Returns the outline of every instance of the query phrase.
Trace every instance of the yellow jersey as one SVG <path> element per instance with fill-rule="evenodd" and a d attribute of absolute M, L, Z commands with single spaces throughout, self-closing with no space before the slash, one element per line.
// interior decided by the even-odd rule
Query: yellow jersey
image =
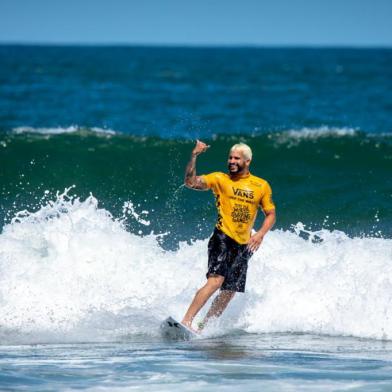
<path fill-rule="evenodd" d="M 251 233 L 257 214 L 259 205 L 265 211 L 273 210 L 275 207 L 272 197 L 272 191 L 268 182 L 249 173 L 247 176 L 234 180 L 227 174 L 220 172 L 214 172 L 209 174 L 201 176 L 204 180 L 208 188 L 213 190 L 216 200 L 216 205 L 218 212 L 218 218 L 216 227 L 238 243 L 245 244 L 249 241 Z"/>

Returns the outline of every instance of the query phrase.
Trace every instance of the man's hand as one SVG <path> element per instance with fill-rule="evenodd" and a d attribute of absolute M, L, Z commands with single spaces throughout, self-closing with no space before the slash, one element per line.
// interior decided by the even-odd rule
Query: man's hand
<path fill-rule="evenodd" d="M 210 146 L 203 142 L 199 140 L 196 141 L 196 145 L 194 148 L 192 152 L 192 155 L 197 156 L 202 153 L 206 151 Z"/>
<path fill-rule="evenodd" d="M 248 250 L 249 250 L 254 253 L 256 251 L 257 251 L 261 244 L 266 233 L 271 229 L 274 224 L 276 220 L 276 216 L 275 209 L 271 209 L 273 210 L 264 211 L 265 217 L 263 224 L 260 230 L 258 231 L 253 235 L 251 237 L 247 245 Z"/>
<path fill-rule="evenodd" d="M 251 237 L 248 242 L 247 247 L 252 253 L 256 252 L 260 246 L 263 240 L 264 236 L 264 235 L 258 232 L 251 236 Z"/>

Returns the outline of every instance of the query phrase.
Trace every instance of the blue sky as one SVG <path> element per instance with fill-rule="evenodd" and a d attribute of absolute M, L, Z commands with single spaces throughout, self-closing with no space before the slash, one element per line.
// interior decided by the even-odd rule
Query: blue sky
<path fill-rule="evenodd" d="M 0 42 L 34 43 L 141 44 L 240 45 L 321 45 L 392 46 L 392 0 L 234 0 L 191 0 L 137 0 L 0 0 Z"/>

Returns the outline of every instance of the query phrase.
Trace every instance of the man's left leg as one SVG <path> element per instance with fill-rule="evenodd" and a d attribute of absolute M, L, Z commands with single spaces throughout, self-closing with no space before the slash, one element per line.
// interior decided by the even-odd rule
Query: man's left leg
<path fill-rule="evenodd" d="M 222 289 L 218 295 L 217 295 L 213 301 L 209 310 L 202 323 L 202 328 L 208 323 L 209 319 L 215 317 L 215 318 L 221 316 L 221 315 L 226 308 L 230 301 L 235 295 L 235 291 L 223 290 Z"/>

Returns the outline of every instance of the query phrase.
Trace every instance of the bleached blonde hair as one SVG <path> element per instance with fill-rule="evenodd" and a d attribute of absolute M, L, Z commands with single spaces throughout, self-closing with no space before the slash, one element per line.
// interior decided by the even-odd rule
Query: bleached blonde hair
<path fill-rule="evenodd" d="M 252 151 L 250 147 L 247 144 L 243 143 L 237 143 L 231 147 L 230 152 L 234 151 L 235 150 L 239 150 L 242 152 L 243 156 L 246 160 L 252 160 Z"/>

